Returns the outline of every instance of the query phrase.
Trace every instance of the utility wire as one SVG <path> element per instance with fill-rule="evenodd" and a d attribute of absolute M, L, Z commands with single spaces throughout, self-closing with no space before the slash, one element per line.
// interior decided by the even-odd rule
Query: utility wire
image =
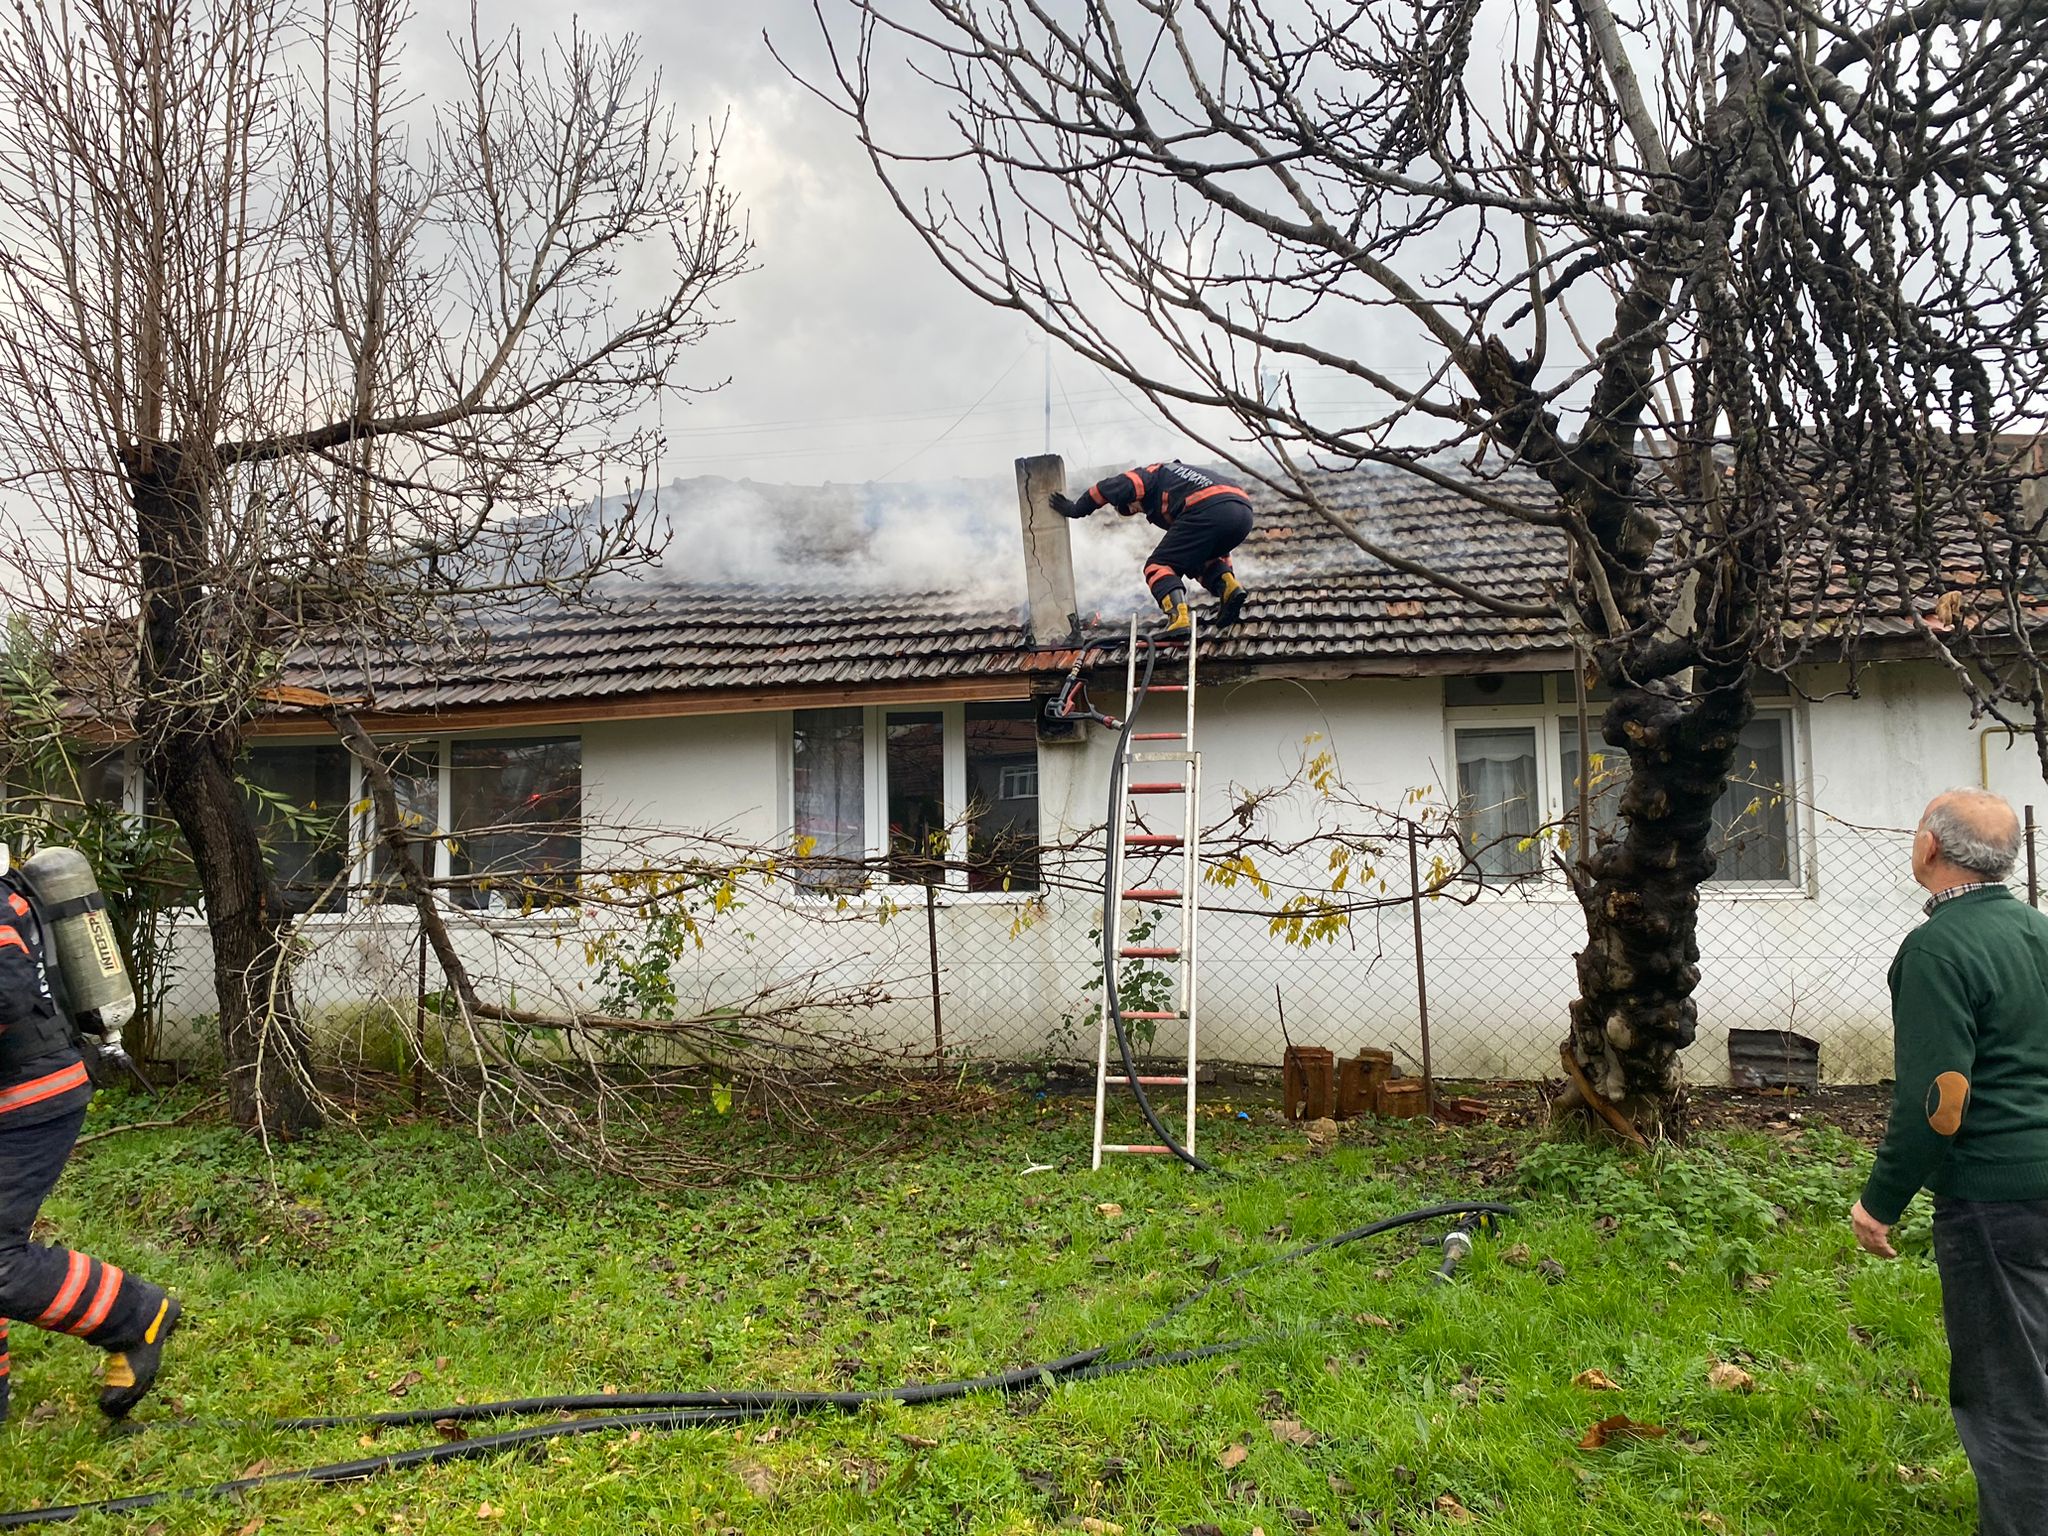
<path fill-rule="evenodd" d="M 923 447 L 875 479 L 887 480 L 945 440 L 981 406 L 1028 355 L 1033 348 L 1034 343 L 1027 343 L 1025 347 L 979 398 L 956 418 L 950 425 Z"/>

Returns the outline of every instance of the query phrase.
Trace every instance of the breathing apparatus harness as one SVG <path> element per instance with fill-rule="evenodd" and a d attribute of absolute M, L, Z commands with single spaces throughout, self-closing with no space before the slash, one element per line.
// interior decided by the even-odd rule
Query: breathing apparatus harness
<path fill-rule="evenodd" d="M 147 1091 L 151 1086 L 123 1046 L 122 1032 L 137 1010 L 137 998 L 108 913 L 106 901 L 86 856 L 71 848 L 46 847 L 16 867 L 5 845 L 0 843 L 0 891 L 18 899 L 36 930 L 42 984 L 52 1008 L 0 1034 L 0 1062 L 32 1060 L 70 1045 L 94 1053 L 129 1073 Z"/>

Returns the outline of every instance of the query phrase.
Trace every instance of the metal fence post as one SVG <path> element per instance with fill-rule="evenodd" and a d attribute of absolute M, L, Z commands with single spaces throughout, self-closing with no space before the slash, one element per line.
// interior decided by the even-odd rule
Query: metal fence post
<path fill-rule="evenodd" d="M 1422 924 L 1422 894 L 1420 886 L 1417 829 L 1412 822 L 1407 827 L 1408 858 L 1411 881 L 1411 905 L 1417 988 L 1419 1027 L 1426 1114 L 1435 1114 L 1435 1098 L 1428 1005 L 1425 953 Z"/>
<path fill-rule="evenodd" d="M 2024 809 L 2024 828 L 2027 866 L 2027 892 L 2030 905 L 2039 908 L 2039 888 L 2037 863 L 2035 807 L 2029 803 Z"/>
<path fill-rule="evenodd" d="M 935 885 L 928 877 L 924 887 L 927 918 L 932 1007 L 934 1050 L 933 1056 L 935 1072 L 943 1071 L 944 1038 L 940 978 L 940 961 L 936 919 Z"/>

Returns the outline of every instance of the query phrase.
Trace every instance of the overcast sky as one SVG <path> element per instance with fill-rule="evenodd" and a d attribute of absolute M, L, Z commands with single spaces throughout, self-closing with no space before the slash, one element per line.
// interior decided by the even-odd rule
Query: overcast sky
<path fill-rule="evenodd" d="M 701 121 L 730 113 L 725 175 L 741 196 L 757 246 L 758 270 L 723 291 L 723 329 L 685 365 L 685 383 L 731 382 L 713 396 L 667 403 L 664 479 L 705 474 L 800 482 L 1008 475 L 1013 458 L 1044 450 L 1045 348 L 1021 318 L 983 306 L 954 285 L 891 206 L 845 122 L 791 80 L 761 41 L 764 27 L 794 63 L 820 62 L 817 23 L 806 0 L 686 0 L 662 4 L 615 0 L 575 12 L 593 31 L 636 33 L 684 117 Z M 1053 357 L 1053 447 L 1076 465 L 1171 455 L 1179 443 L 1138 416 L 1142 405 L 1088 365 L 1063 354 Z M 484 8 L 487 29 L 516 23 L 535 36 L 561 25 L 569 12 L 529 0 L 501 0 Z M 468 0 L 420 0 L 418 51 L 445 52 L 444 33 L 467 24 Z"/>

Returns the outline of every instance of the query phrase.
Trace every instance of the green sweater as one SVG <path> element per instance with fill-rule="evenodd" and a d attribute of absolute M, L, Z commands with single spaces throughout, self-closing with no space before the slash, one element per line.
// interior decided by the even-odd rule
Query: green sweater
<path fill-rule="evenodd" d="M 1893 1003 L 1896 1089 L 1887 1132 L 1861 1200 L 1879 1222 L 1894 1223 L 1920 1187 L 1955 1198 L 1992 1201 L 2048 1199 L 2048 919 L 1999 886 L 1965 893 L 1937 905 L 1924 924 L 1905 937 L 1888 975 Z"/>

